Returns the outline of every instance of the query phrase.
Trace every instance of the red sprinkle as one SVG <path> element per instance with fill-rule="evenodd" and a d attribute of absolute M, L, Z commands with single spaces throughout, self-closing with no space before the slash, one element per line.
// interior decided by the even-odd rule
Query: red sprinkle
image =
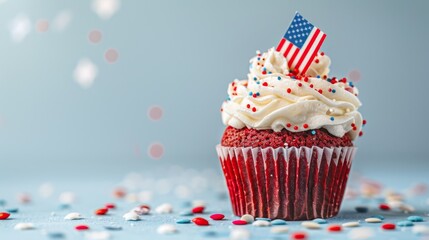
<path fill-rule="evenodd" d="M 304 124 L 303 126 L 305 129 L 309 127 L 308 124 Z"/>
<path fill-rule="evenodd" d="M 291 93 L 292 90 L 289 88 L 287 89 L 287 93 Z"/>
<path fill-rule="evenodd" d="M 292 126 L 290 125 L 292 124 L 288 123 L 285 125 L 289 128 Z"/>
<path fill-rule="evenodd" d="M 320 55 L 323 56 L 326 54 L 323 52 L 321 52 Z"/>
<path fill-rule="evenodd" d="M 307 238 L 307 234 L 304 232 L 296 232 L 291 235 L 291 239 L 296 240 L 301 239 L 305 239 Z"/>
<path fill-rule="evenodd" d="M 315 63 L 319 63 L 319 59 L 315 59 Z"/>
<path fill-rule="evenodd" d="M 266 71 L 264 71 L 261 73 L 265 75 L 266 73 Z"/>
<path fill-rule="evenodd" d="M 253 112 L 256 112 L 256 108 L 254 106 L 252 109 Z"/>
<path fill-rule="evenodd" d="M 298 130 L 298 126 L 294 126 L 294 130 Z"/>
<path fill-rule="evenodd" d="M 323 90 L 319 89 L 318 91 L 321 95 L 323 92 Z"/>
<path fill-rule="evenodd" d="M 199 217 L 195 217 L 197 218 L 192 219 L 192 223 L 193 221 L 196 225 L 201 226 L 208 226 L 209 224 L 209 223 L 206 219 Z"/>
<path fill-rule="evenodd" d="M 386 223 L 382 225 L 381 224 L 381 228 L 385 230 L 394 230 L 396 227 L 396 225 L 392 223 Z"/>
<path fill-rule="evenodd" d="M 327 90 L 330 92 L 332 92 L 332 89 L 330 88 Z"/>
<path fill-rule="evenodd" d="M 96 215 L 104 215 L 108 212 L 108 208 L 99 208 L 101 209 L 97 209 L 95 212 Z"/>
<path fill-rule="evenodd" d="M 360 137 L 364 134 L 363 133 L 361 130 L 359 133 L 359 137 Z"/>
<path fill-rule="evenodd" d="M 89 230 L 89 226 L 85 225 L 78 225 L 74 227 L 76 228 L 75 229 L 79 231 Z"/>
<path fill-rule="evenodd" d="M 313 88 L 313 84 L 310 84 L 310 88 Z"/>
<path fill-rule="evenodd" d="M 4 220 L 8 218 L 9 218 L 10 214 L 6 212 L 0 212 L 0 220 Z"/>
<path fill-rule="evenodd" d="M 106 205 L 105 203 L 105 208 L 110 209 L 115 209 L 116 207 L 116 205 L 112 203 L 107 203 Z M 222 109 L 221 110 L 222 112 Z"/>
<path fill-rule="evenodd" d="M 248 223 L 246 221 L 242 220 L 236 220 L 232 221 L 232 224 L 237 225 L 245 225 Z"/>
<path fill-rule="evenodd" d="M 214 214 L 210 215 L 210 218 L 214 220 L 220 220 L 224 219 L 225 216 L 222 214 Z"/>
<path fill-rule="evenodd" d="M 301 87 L 302 87 L 302 83 L 298 83 L 298 86 Z"/>
<path fill-rule="evenodd" d="M 363 120 L 362 124 L 364 125 L 368 122 L 366 120 Z"/>
<path fill-rule="evenodd" d="M 337 232 L 342 231 L 342 227 L 339 225 L 332 225 L 328 226 L 327 230 L 331 232 Z"/>
<path fill-rule="evenodd" d="M 306 76 L 304 79 L 305 82 L 308 82 L 309 80 L 308 76 L 307 78 Z"/>
<path fill-rule="evenodd" d="M 357 127 L 355 126 L 351 128 L 354 130 L 352 131 L 356 131 L 357 129 Z"/>
<path fill-rule="evenodd" d="M 247 104 L 247 108 L 250 108 L 251 107 L 250 104 Z"/>
<path fill-rule="evenodd" d="M 388 211 L 390 210 L 390 206 L 386 205 L 388 204 L 383 203 L 379 205 L 379 209 L 381 210 Z"/>
<path fill-rule="evenodd" d="M 266 82 L 265 81 L 262 85 L 266 87 L 267 85 L 268 87 L 268 83 Z"/>
<path fill-rule="evenodd" d="M 205 208 L 204 206 L 198 206 L 196 207 L 195 207 L 192 209 L 192 213 L 196 214 L 199 213 L 203 213 L 203 212 Z"/>
<path fill-rule="evenodd" d="M 252 95 L 255 99 L 257 96 L 257 94 L 255 93 Z"/>

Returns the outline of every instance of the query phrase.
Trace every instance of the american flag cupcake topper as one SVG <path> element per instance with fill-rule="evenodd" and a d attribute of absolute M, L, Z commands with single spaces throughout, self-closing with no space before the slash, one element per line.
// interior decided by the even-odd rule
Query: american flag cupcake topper
<path fill-rule="evenodd" d="M 305 74 L 318 52 L 327 35 L 304 18 L 297 12 L 296 12 L 295 16 L 292 21 L 289 27 L 275 50 L 282 53 L 284 57 L 288 60 L 288 65 L 289 69 L 293 69 L 298 70 L 300 74 Z"/>

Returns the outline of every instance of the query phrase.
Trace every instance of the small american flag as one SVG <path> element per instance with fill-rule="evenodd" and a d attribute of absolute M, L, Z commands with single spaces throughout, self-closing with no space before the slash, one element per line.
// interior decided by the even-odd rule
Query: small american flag
<path fill-rule="evenodd" d="M 288 67 L 291 69 L 298 69 L 301 74 L 305 74 L 315 57 L 324 41 L 326 37 L 326 34 L 306 20 L 297 12 L 284 36 L 281 40 L 279 44 L 276 49 L 279 52 L 283 53 L 283 55 L 288 61 Z"/>

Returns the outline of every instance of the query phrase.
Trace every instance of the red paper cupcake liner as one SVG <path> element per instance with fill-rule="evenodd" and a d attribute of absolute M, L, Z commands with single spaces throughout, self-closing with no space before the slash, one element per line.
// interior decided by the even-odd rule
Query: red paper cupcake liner
<path fill-rule="evenodd" d="M 335 147 L 331 148 L 309 147 L 272 148 L 230 147 L 224 147 L 219 144 L 216 148 L 222 166 L 230 196 L 233 211 L 235 215 L 240 216 L 250 214 L 255 217 L 264 217 L 272 219 L 299 220 L 305 220 L 317 218 L 327 218 L 335 216 L 340 208 L 353 158 L 357 148 L 353 147 Z"/>

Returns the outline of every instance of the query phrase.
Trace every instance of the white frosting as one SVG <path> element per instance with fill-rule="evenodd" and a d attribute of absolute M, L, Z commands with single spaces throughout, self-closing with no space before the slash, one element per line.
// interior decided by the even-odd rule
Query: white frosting
<path fill-rule="evenodd" d="M 329 71 L 330 59 L 325 55 L 319 55 L 315 58 L 320 61 L 313 61 L 307 73 L 310 77 L 306 80 L 296 80 L 289 76 L 286 58 L 272 48 L 267 52 L 250 59 L 250 72 L 247 80 L 234 80 L 228 87 L 228 99 L 222 104 L 222 119 L 224 124 L 240 129 L 244 127 L 259 129 L 271 129 L 277 132 L 285 128 L 293 132 L 306 131 L 312 129 L 324 128 L 334 136 L 341 137 L 349 131 L 352 139 L 357 138 L 362 126 L 362 115 L 357 111 L 361 104 L 357 96 L 358 90 L 348 82 L 338 82 L 334 84 L 322 78 L 314 77 L 327 75 Z"/>

